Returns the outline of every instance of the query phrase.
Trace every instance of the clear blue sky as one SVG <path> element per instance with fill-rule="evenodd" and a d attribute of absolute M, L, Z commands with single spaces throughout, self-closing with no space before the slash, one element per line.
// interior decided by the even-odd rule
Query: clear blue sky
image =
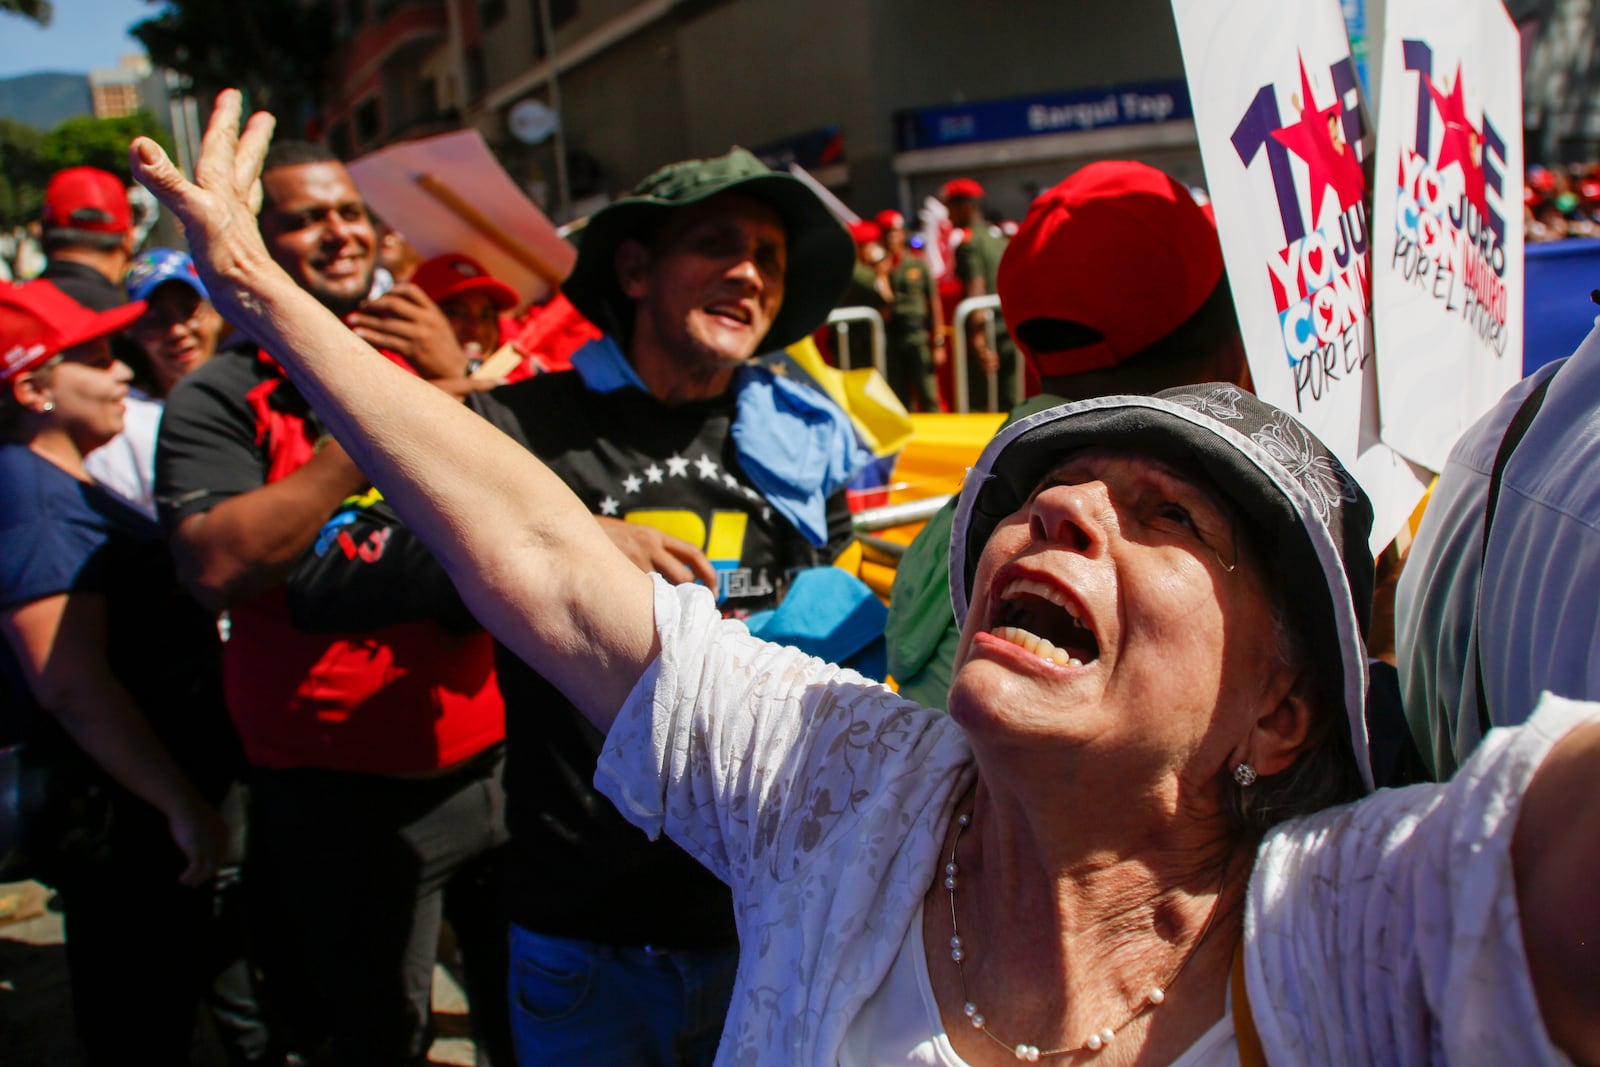
<path fill-rule="evenodd" d="M 30 20 L 0 11 L 0 78 L 39 72 L 87 73 L 92 68 L 114 66 L 122 54 L 143 52 L 142 46 L 127 34 L 128 27 L 158 14 L 163 5 L 138 0 L 54 0 L 54 16 L 50 27 L 42 29 Z"/>

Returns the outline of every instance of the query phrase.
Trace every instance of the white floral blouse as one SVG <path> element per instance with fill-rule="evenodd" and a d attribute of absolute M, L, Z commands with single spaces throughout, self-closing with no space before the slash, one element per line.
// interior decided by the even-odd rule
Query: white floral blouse
<path fill-rule="evenodd" d="M 665 832 L 732 887 L 743 948 L 717 1067 L 833 1066 L 850 1021 L 883 982 L 935 871 L 954 804 L 976 775 L 970 752 L 956 724 L 853 672 L 751 637 L 741 623 L 722 620 L 707 591 L 697 586 L 673 587 L 656 578 L 655 613 L 662 652 L 638 683 L 607 738 L 595 784 L 652 837 Z M 1523 955 L 1511 878 L 1510 839 L 1522 790 L 1550 746 L 1573 725 L 1600 717 L 1600 706 L 1547 698 L 1527 728 L 1496 731 L 1452 784 L 1391 791 L 1276 828 L 1259 851 L 1246 913 L 1247 982 L 1255 1020 L 1272 1064 L 1567 1063 L 1542 1029 Z"/>

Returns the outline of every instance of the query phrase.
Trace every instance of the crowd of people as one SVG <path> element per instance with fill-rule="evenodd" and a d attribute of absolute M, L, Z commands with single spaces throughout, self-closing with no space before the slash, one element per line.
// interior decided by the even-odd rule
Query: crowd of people
<path fill-rule="evenodd" d="M 319 145 L 280 140 L 230 92 L 220 97 L 193 182 L 146 139 L 132 146 L 134 173 L 183 223 L 191 248 L 135 252 L 122 183 L 103 172 L 66 171 L 46 195 L 42 278 L 0 291 L 0 620 L 8 734 L 96 775 L 112 806 L 106 839 L 42 863 L 64 906 L 75 1009 L 90 1062 L 185 1062 L 197 1011 L 212 1013 L 237 1064 L 419 1064 L 427 1057 L 431 974 L 444 921 L 459 943 L 480 1062 L 491 1064 L 987 1064 L 1060 1058 L 1111 1064 L 1593 1062 L 1600 1058 L 1600 919 L 1584 898 L 1600 867 L 1600 714 L 1592 703 L 1594 631 L 1539 591 L 1589 588 L 1593 467 L 1597 341 L 1512 392 L 1458 446 L 1410 554 L 1391 628 L 1372 618 L 1371 510 L 1360 487 L 1294 418 L 1255 397 L 1214 225 L 1183 185 L 1142 163 L 1092 163 L 1040 196 L 1011 235 L 985 220 L 977 181 L 947 183 L 945 246 L 916 250 L 898 209 L 846 229 L 808 186 L 741 151 L 667 165 L 591 218 L 547 331 L 567 371 L 491 368 L 519 294 L 462 254 L 421 261 L 376 227 L 344 165 Z M 895 688 L 751 634 L 746 626 L 853 541 L 845 487 L 867 458 L 846 415 L 819 391 L 754 359 L 811 335 L 839 305 L 883 312 L 890 380 L 913 409 L 948 406 L 949 297 L 990 296 L 1000 309 L 966 318 L 970 395 L 1024 401 L 898 566 L 886 633 Z"/>
<path fill-rule="evenodd" d="M 1569 238 L 1600 238 L 1600 163 L 1547 166 L 1535 164 L 1528 167 L 1523 188 L 1525 208 L 1525 239 L 1532 243 L 1553 241 Z"/>

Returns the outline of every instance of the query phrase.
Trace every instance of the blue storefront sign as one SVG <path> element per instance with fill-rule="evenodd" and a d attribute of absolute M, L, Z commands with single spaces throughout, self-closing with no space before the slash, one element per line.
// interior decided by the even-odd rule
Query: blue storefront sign
<path fill-rule="evenodd" d="M 977 102 L 969 104 L 904 110 L 895 113 L 896 151 L 904 151 L 1191 119 L 1193 114 L 1186 83 L 1181 80 L 1117 85 L 1059 93 Z"/>

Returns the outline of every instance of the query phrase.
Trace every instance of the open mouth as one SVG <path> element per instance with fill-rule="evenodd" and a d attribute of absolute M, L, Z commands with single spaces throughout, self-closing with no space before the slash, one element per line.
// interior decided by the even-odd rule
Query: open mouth
<path fill-rule="evenodd" d="M 1036 580 L 1020 578 L 1011 581 L 1002 589 L 990 634 L 1005 641 L 1014 644 L 1047 661 L 1065 666 L 1082 666 L 1097 659 L 1100 651 L 1097 638 L 1078 616 L 1077 611 L 1060 590 Z"/>
<path fill-rule="evenodd" d="M 751 325 L 753 317 L 748 309 L 741 305 L 713 304 L 706 309 L 708 313 L 723 319 L 732 321 L 740 325 L 747 326 Z"/>

